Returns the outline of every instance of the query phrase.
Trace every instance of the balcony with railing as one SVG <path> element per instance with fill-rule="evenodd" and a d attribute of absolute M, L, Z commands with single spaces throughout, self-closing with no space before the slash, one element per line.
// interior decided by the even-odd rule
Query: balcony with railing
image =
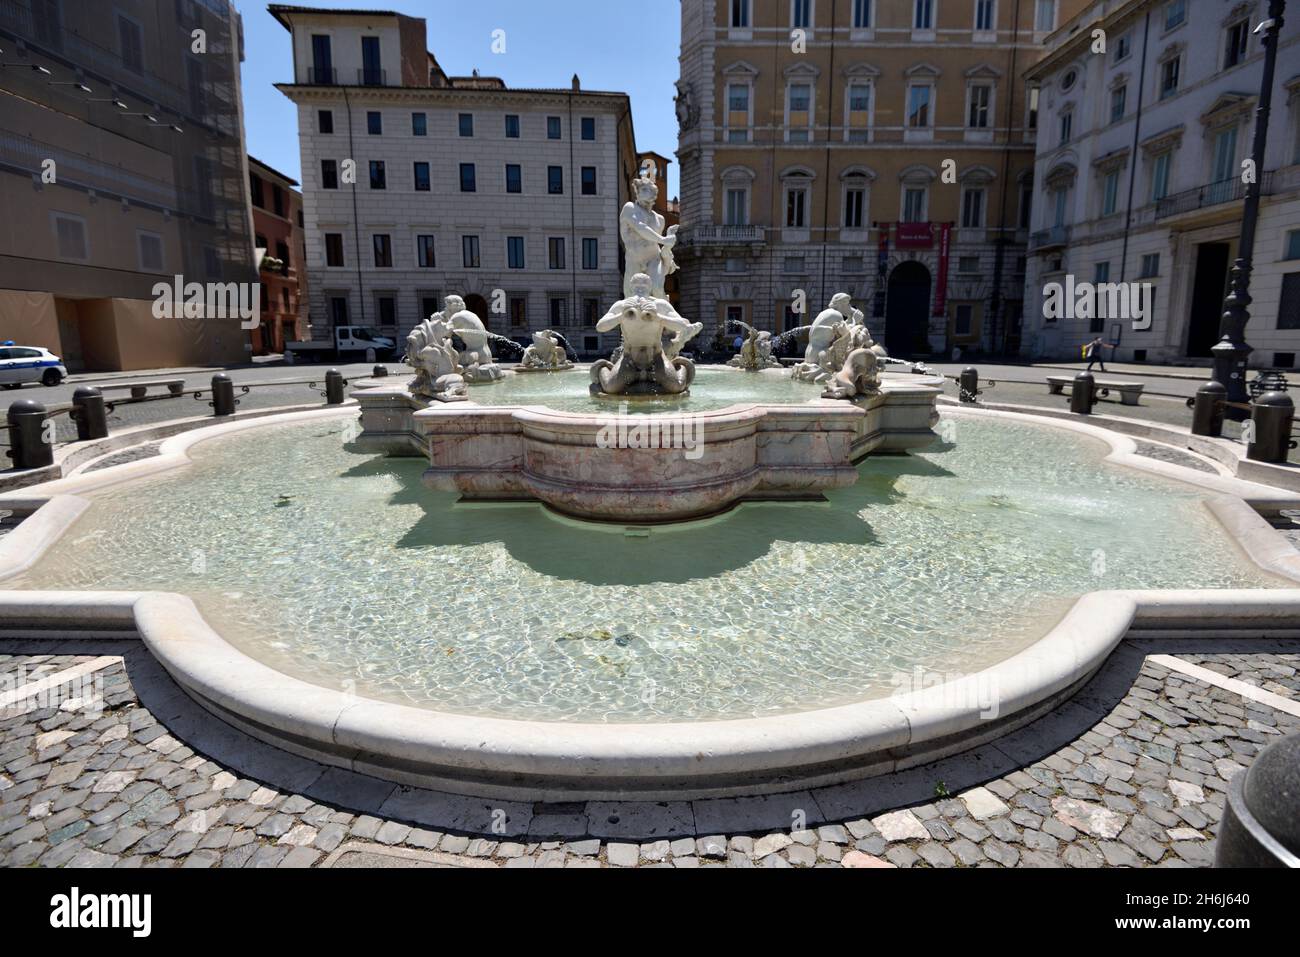
<path fill-rule="evenodd" d="M 707 224 L 695 226 L 683 227 L 679 232 L 679 245 L 757 245 L 765 242 L 765 227 L 750 225 L 737 225 Z"/>
<path fill-rule="evenodd" d="M 1170 195 L 1156 201 L 1154 216 L 1156 220 L 1243 200 L 1246 192 L 1246 184 L 1238 177 L 1232 177 Z M 1260 195 L 1270 195 L 1273 190 L 1273 172 L 1267 171 L 1260 176 Z"/>
<path fill-rule="evenodd" d="M 337 69 L 330 67 L 321 67 L 313 66 L 308 68 L 307 73 L 307 81 L 308 85 L 321 85 L 330 86 L 337 85 Z"/>
<path fill-rule="evenodd" d="M 1070 225 L 1059 225 L 1035 232 L 1030 236 L 1029 250 L 1036 253 L 1062 247 L 1068 244 L 1071 232 Z"/>
<path fill-rule="evenodd" d="M 357 84 L 361 86 L 387 86 L 386 71 L 382 69 L 361 67 L 357 71 Z"/>

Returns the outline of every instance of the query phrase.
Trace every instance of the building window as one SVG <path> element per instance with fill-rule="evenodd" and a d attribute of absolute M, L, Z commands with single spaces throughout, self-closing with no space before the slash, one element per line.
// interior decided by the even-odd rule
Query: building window
<path fill-rule="evenodd" d="M 1278 329 L 1300 329 L 1300 272 L 1283 274 L 1278 316 Z"/>
<path fill-rule="evenodd" d="M 553 270 L 561 270 L 566 268 L 565 263 L 565 241 L 563 237 L 552 237 L 548 239 L 548 267 Z"/>
<path fill-rule="evenodd" d="M 958 259 L 958 272 L 961 273 L 975 275 L 979 273 L 980 269 L 980 257 L 976 255 L 970 256 L 960 256 Z"/>
<path fill-rule="evenodd" d="M 1040 89 L 1038 86 L 1031 86 L 1027 88 L 1027 102 L 1026 123 L 1027 129 L 1036 130 L 1038 126 L 1038 109 Z"/>
<path fill-rule="evenodd" d="M 1180 57 L 1175 56 L 1163 62 L 1160 67 L 1160 84 L 1159 93 L 1161 100 L 1173 95 L 1178 91 L 1180 71 Z"/>
<path fill-rule="evenodd" d="M 932 87 L 926 83 L 908 86 L 907 126 L 913 128 L 928 128 L 931 122 L 930 117 Z"/>
<path fill-rule="evenodd" d="M 1186 0 L 1173 0 L 1165 6 L 1165 29 L 1169 30 L 1182 24 L 1186 18 Z"/>
<path fill-rule="evenodd" d="M 872 0 L 853 0 L 853 9 L 852 26 L 856 29 L 869 29 L 872 24 Z"/>
<path fill-rule="evenodd" d="M 393 327 L 397 326 L 396 301 L 394 296 L 382 295 L 376 298 L 377 312 L 377 324 L 382 327 Z"/>
<path fill-rule="evenodd" d="M 345 266 L 343 246 L 343 235 L 339 233 L 325 233 L 326 265 L 330 267 L 341 267 Z"/>
<path fill-rule="evenodd" d="M 1117 209 L 1118 193 L 1120 170 L 1116 168 L 1106 172 L 1103 181 L 1101 215 L 1106 216 L 1114 214 Z"/>
<path fill-rule="evenodd" d="M 992 96 L 992 86 L 987 84 L 976 84 L 969 87 L 968 127 L 976 129 L 984 129 L 989 127 Z"/>
<path fill-rule="evenodd" d="M 563 168 L 559 166 L 548 166 L 547 178 L 548 184 L 548 194 L 553 195 L 562 195 L 564 191 L 563 182 Z"/>
<path fill-rule="evenodd" d="M 914 0 L 913 30 L 929 30 L 933 29 L 934 0 Z"/>
<path fill-rule="evenodd" d="M 581 191 L 582 195 L 591 195 L 593 196 L 597 194 L 597 174 L 596 167 L 592 166 L 585 166 L 581 168 Z"/>
<path fill-rule="evenodd" d="M 361 84 L 368 86 L 379 86 L 384 85 L 385 79 L 381 65 L 380 37 L 375 36 L 361 36 L 362 57 Z"/>
<path fill-rule="evenodd" d="M 553 327 L 561 327 L 567 324 L 567 311 L 568 299 L 560 297 L 553 297 L 549 299 L 549 306 L 550 322 Z"/>
<path fill-rule="evenodd" d="M 562 129 L 561 118 L 556 116 L 547 117 L 547 138 L 553 140 L 558 140 L 562 138 Z"/>
<path fill-rule="evenodd" d="M 1033 205 L 1033 186 L 1032 179 L 1028 178 L 1021 182 L 1018 225 L 1018 229 L 1028 229 L 1030 225 Z"/>
<path fill-rule="evenodd" d="M 520 120 L 518 115 L 505 115 L 505 134 L 506 138 L 520 138 Z"/>
<path fill-rule="evenodd" d="M 311 37 L 313 60 L 313 65 L 309 72 L 309 83 L 316 84 L 334 84 L 332 62 L 331 39 L 328 35 L 315 34 Z"/>
<path fill-rule="evenodd" d="M 596 137 L 596 121 L 594 117 L 583 117 L 581 120 L 581 139 L 585 141 L 595 141 Z"/>
<path fill-rule="evenodd" d="M 476 192 L 476 171 L 475 164 L 471 163 L 464 163 L 459 164 L 460 184 L 460 191 L 465 192 Z"/>
<path fill-rule="evenodd" d="M 968 337 L 972 334 L 974 306 L 968 303 L 960 303 L 955 306 L 954 319 L 954 336 Z"/>
<path fill-rule="evenodd" d="M 370 188 L 380 190 L 386 189 L 386 169 L 384 161 L 369 161 L 369 168 Z"/>
<path fill-rule="evenodd" d="M 791 27 L 797 29 L 807 29 L 811 27 L 811 12 L 812 0 L 791 0 Z"/>
<path fill-rule="evenodd" d="M 349 324 L 349 318 L 348 299 L 343 296 L 332 296 L 329 301 L 331 322 L 333 327 L 343 326 Z"/>
<path fill-rule="evenodd" d="M 381 268 L 391 268 L 393 264 L 391 238 L 388 234 L 374 234 L 372 238 L 374 254 L 374 266 Z"/>
<path fill-rule="evenodd" d="M 414 189 L 417 191 L 430 191 L 431 187 L 430 178 L 430 167 L 428 162 L 416 162 L 414 165 Z"/>
<path fill-rule="evenodd" d="M 927 189 L 923 187 L 908 187 L 904 189 L 903 200 L 902 221 L 910 223 L 927 222 Z"/>
<path fill-rule="evenodd" d="M 460 137 L 473 137 L 474 133 L 474 119 L 473 114 L 467 113 L 461 113 L 458 117 L 458 132 Z"/>
<path fill-rule="evenodd" d="M 1052 191 L 1053 205 L 1053 225 L 1057 227 L 1065 225 L 1068 195 L 1068 189 L 1064 188 L 1057 188 Z"/>
<path fill-rule="evenodd" d="M 369 135 L 382 135 L 383 130 L 382 113 L 378 111 L 367 111 L 367 130 Z"/>
<path fill-rule="evenodd" d="M 250 173 L 250 196 L 252 205 L 258 208 L 265 208 L 264 184 L 260 177 L 255 174 Z"/>
<path fill-rule="evenodd" d="M 730 142 L 747 142 L 749 137 L 750 86 L 746 83 L 730 83 L 727 87 L 727 137 Z"/>
<path fill-rule="evenodd" d="M 872 85 L 868 82 L 854 82 L 849 85 L 847 94 L 848 106 L 848 141 L 853 142 L 867 142 L 870 130 Z"/>
<path fill-rule="evenodd" d="M 808 223 L 807 215 L 808 195 L 809 191 L 807 185 L 793 185 L 786 187 L 786 205 L 785 224 L 786 228 L 802 229 L 807 227 Z"/>
<path fill-rule="evenodd" d="M 464 268 L 480 268 L 480 260 L 479 237 L 476 235 L 467 235 L 462 237 L 462 256 Z"/>
<path fill-rule="evenodd" d="M 1236 168 L 1237 126 L 1228 126 L 1217 132 L 1213 142 L 1213 165 L 1211 181 L 1217 183 L 1224 182 L 1235 178 Z"/>
<path fill-rule="evenodd" d="M 318 110 L 318 132 L 321 134 L 333 134 L 334 130 L 333 115 L 331 110 Z"/>
<path fill-rule="evenodd" d="M 1056 0 L 1036 0 L 1035 9 L 1035 30 L 1039 32 L 1049 32 L 1055 29 L 1056 24 L 1057 8 Z"/>
<path fill-rule="evenodd" d="M 117 19 L 121 58 L 123 65 L 129 70 L 137 74 L 143 74 L 144 70 L 143 55 L 143 32 L 141 24 L 119 13 Z"/>
<path fill-rule="evenodd" d="M 1063 144 L 1069 141 L 1072 135 L 1072 120 L 1073 116 L 1072 111 L 1067 111 L 1060 114 L 1059 121 L 1059 142 Z"/>
<path fill-rule="evenodd" d="M 979 32 L 990 32 L 994 30 L 994 17 L 995 5 L 994 0 L 976 0 L 975 7 L 975 22 L 974 29 Z"/>
<path fill-rule="evenodd" d="M 792 142 L 810 142 L 810 130 L 813 120 L 811 105 L 813 90 L 812 84 L 805 82 L 793 82 L 787 86 L 787 141 Z"/>
<path fill-rule="evenodd" d="M 983 228 L 984 222 L 985 188 L 972 188 L 964 189 L 962 207 L 962 228 Z"/>
<path fill-rule="evenodd" d="M 1141 257 L 1139 278 L 1152 278 L 1159 275 L 1160 263 L 1160 253 L 1152 253 L 1150 254 L 1145 254 Z"/>
<path fill-rule="evenodd" d="M 419 234 L 417 238 L 417 258 L 418 266 L 422 268 L 432 268 L 436 266 L 435 245 L 435 236 L 430 234 Z M 431 315 L 431 311 L 425 315 Z"/>
<path fill-rule="evenodd" d="M 140 230 L 137 234 L 138 242 L 138 260 L 141 271 L 146 272 L 161 273 L 164 269 L 164 250 L 162 237 L 155 233 Z"/>
<path fill-rule="evenodd" d="M 1113 52 L 1113 62 L 1117 63 L 1127 58 L 1131 51 L 1131 33 L 1126 33 L 1117 38 Z"/>
<path fill-rule="evenodd" d="M 430 318 L 439 311 L 439 301 L 436 294 L 426 295 L 420 297 L 420 314 L 426 318 Z"/>
<path fill-rule="evenodd" d="M 866 189 L 862 187 L 850 187 L 845 189 L 845 201 L 843 223 L 844 229 L 862 229 L 864 222 L 864 214 L 866 203 Z"/>
<path fill-rule="evenodd" d="M 520 236 L 509 236 L 507 240 L 507 260 L 508 268 L 515 269 L 525 269 L 525 238 Z"/>
<path fill-rule="evenodd" d="M 338 179 L 337 164 L 335 160 L 321 160 L 321 184 L 323 189 L 330 190 L 338 189 Z"/>
<path fill-rule="evenodd" d="M 523 327 L 527 327 L 527 298 L 523 296 L 510 296 L 508 302 L 508 313 L 511 326 Z"/>
<path fill-rule="evenodd" d="M 1293 260 L 1300 259 L 1300 229 L 1288 231 L 1286 235 L 1286 246 L 1283 258 L 1287 260 Z"/>
<path fill-rule="evenodd" d="M 1226 32 L 1224 63 L 1224 69 L 1230 68 L 1243 62 L 1246 56 L 1249 36 L 1249 22 L 1244 19 L 1229 26 Z"/>
<path fill-rule="evenodd" d="M 599 268 L 599 243 L 597 238 L 584 238 L 582 241 L 582 268 L 588 270 L 594 270 Z"/>
<path fill-rule="evenodd" d="M 1154 156 L 1152 168 L 1152 181 L 1151 200 L 1156 201 L 1165 198 L 1168 194 L 1170 169 L 1172 153 L 1167 151 Z"/>
<path fill-rule="evenodd" d="M 741 187 L 731 187 L 726 190 L 724 217 L 724 225 L 739 226 L 748 224 L 748 189 Z"/>
<path fill-rule="evenodd" d="M 521 166 L 517 164 L 507 164 L 505 168 L 505 173 L 506 189 L 507 193 L 513 193 L 517 194 L 522 193 L 522 175 Z"/>
<path fill-rule="evenodd" d="M 281 263 L 280 271 L 282 275 L 288 276 L 291 266 L 291 262 L 289 249 L 287 244 L 282 241 L 277 241 L 276 246 L 276 257 Z"/>
<path fill-rule="evenodd" d="M 412 113 L 412 135 L 420 137 L 427 136 L 427 115 L 422 112 Z"/>
<path fill-rule="evenodd" d="M 730 26 L 733 28 L 748 28 L 750 24 L 750 0 L 731 0 L 730 9 L 731 13 L 730 18 Z"/>
<path fill-rule="evenodd" d="M 1112 123 L 1117 122 L 1124 117 L 1126 110 L 1126 99 L 1127 89 L 1126 85 L 1122 85 L 1111 90 L 1110 103 L 1110 120 Z"/>
<path fill-rule="evenodd" d="M 285 208 L 285 195 L 283 189 L 277 184 L 272 184 L 272 207 L 274 214 L 282 218 L 286 216 Z"/>

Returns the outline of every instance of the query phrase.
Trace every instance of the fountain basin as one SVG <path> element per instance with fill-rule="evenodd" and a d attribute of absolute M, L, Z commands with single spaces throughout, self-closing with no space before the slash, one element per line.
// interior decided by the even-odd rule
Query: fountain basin
<path fill-rule="evenodd" d="M 470 403 L 429 402 L 400 387 L 361 388 L 353 393 L 362 408 L 360 447 L 392 455 L 426 454 L 430 463 L 423 480 L 433 490 L 458 492 L 467 500 L 535 499 L 566 515 L 588 520 L 639 523 L 678 522 L 715 514 L 743 501 L 820 498 L 823 492 L 857 482 L 856 463 L 871 453 L 900 453 L 932 443 L 942 380 L 935 376 L 892 375 L 877 394 L 846 401 L 820 399 L 816 388 L 802 390 L 808 396 L 801 404 L 752 403 L 695 411 L 684 405 L 680 410 L 657 415 L 634 402 L 610 408 L 608 400 L 593 400 L 592 411 L 565 411 L 538 405 L 488 404 L 495 395 L 493 388 L 472 392 Z M 754 374 L 729 370 L 722 375 L 745 378 Z"/>

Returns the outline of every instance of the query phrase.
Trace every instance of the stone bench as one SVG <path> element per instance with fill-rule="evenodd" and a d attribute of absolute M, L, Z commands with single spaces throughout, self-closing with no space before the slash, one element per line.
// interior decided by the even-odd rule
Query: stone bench
<path fill-rule="evenodd" d="M 138 382 L 118 384 L 104 384 L 96 386 L 103 392 L 129 390 L 132 399 L 140 399 L 146 397 L 149 388 L 166 388 L 171 395 L 176 396 L 183 394 L 185 390 L 185 384 L 183 379 L 170 379 L 145 382 Z"/>
<path fill-rule="evenodd" d="M 1110 380 L 1094 380 L 1094 402 L 1099 396 L 1106 397 L 1112 391 L 1118 391 L 1121 397 L 1121 401 L 1123 405 L 1137 406 L 1144 387 L 1144 383 L 1128 382 L 1122 382 Z M 1068 386 L 1072 387 L 1075 380 L 1072 376 L 1047 376 L 1047 382 L 1050 394 L 1057 395 L 1065 394 L 1063 390 Z"/>

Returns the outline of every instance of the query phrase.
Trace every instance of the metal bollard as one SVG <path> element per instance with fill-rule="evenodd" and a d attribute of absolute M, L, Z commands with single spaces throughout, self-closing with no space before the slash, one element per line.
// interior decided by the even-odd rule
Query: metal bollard
<path fill-rule="evenodd" d="M 979 393 L 979 373 L 974 367 L 968 367 L 961 372 L 959 379 L 959 398 L 962 403 L 976 403 Z"/>
<path fill-rule="evenodd" d="M 1252 403 L 1250 439 L 1247 449 L 1247 458 L 1256 461 L 1275 463 L 1285 462 L 1293 445 L 1291 438 L 1291 427 L 1294 416 L 1294 402 L 1285 392 L 1270 392 L 1257 397 Z"/>
<path fill-rule="evenodd" d="M 44 405 L 33 400 L 17 400 L 10 405 L 7 414 L 7 420 L 11 449 L 6 453 L 13 461 L 13 467 L 17 469 L 32 469 L 50 466 L 54 463 L 53 450 L 54 429 L 47 426 L 47 410 Z"/>
<path fill-rule="evenodd" d="M 1225 415 L 1226 387 L 1221 383 L 1211 380 L 1198 388 L 1193 404 L 1193 419 L 1191 431 L 1194 435 L 1221 437 Z"/>
<path fill-rule="evenodd" d="M 375 365 L 372 370 L 372 377 L 377 378 L 388 377 L 389 372 L 385 366 L 379 365 Z"/>
<path fill-rule="evenodd" d="M 1095 396 L 1095 379 L 1090 373 L 1082 372 L 1075 377 L 1072 387 L 1070 409 L 1072 413 L 1085 415 L 1091 414 Z"/>
<path fill-rule="evenodd" d="M 1300 785 L 1300 734 L 1293 734 L 1269 745 L 1256 758 L 1248 770 L 1239 772 L 1231 779 L 1215 845 L 1215 867 L 1297 867 L 1300 863 L 1300 817 L 1295 814 L 1295 796 Z"/>
<path fill-rule="evenodd" d="M 346 383 L 340 371 L 336 369 L 330 369 L 326 375 L 326 392 L 327 404 L 338 405 L 344 403 L 344 387 Z"/>
<path fill-rule="evenodd" d="M 75 390 L 72 400 L 74 408 L 72 416 L 76 424 L 79 442 L 108 437 L 107 415 L 102 391 L 97 387 L 82 386 Z"/>
<path fill-rule="evenodd" d="M 212 400 L 211 404 L 214 410 L 214 416 L 229 416 L 235 413 L 237 403 L 234 397 L 234 388 L 232 379 L 225 373 L 218 373 L 213 376 L 211 381 L 212 393 Z"/>

